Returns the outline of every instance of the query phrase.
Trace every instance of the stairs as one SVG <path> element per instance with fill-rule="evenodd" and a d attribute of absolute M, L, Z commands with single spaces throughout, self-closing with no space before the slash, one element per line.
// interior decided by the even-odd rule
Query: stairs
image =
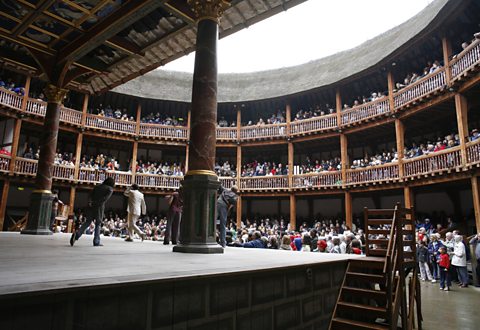
<path fill-rule="evenodd" d="M 416 273 L 413 210 L 401 208 L 397 203 L 396 209 L 382 210 L 364 210 L 366 241 L 366 258 L 349 260 L 347 268 L 330 324 L 330 329 L 398 329 L 397 322 L 401 320 L 402 328 L 411 329 L 415 322 L 413 302 L 419 295 L 419 291 L 409 289 L 407 297 L 405 279 L 411 270 L 416 278 Z M 419 299 L 416 299 L 417 307 L 417 327 L 421 330 L 421 317 Z M 409 300 L 409 308 L 406 307 Z"/>

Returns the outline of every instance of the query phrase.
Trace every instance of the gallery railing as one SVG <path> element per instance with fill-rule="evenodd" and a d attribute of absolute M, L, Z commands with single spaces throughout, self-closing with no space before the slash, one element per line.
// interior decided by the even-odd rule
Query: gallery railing
<path fill-rule="evenodd" d="M 394 180 L 399 178 L 399 170 L 398 163 L 390 163 L 382 165 L 372 166 L 363 168 L 349 169 L 347 171 L 347 184 L 358 184 L 378 182 Z"/>
<path fill-rule="evenodd" d="M 217 127 L 216 130 L 216 139 L 219 140 L 232 141 L 236 141 L 237 139 L 237 127 Z"/>
<path fill-rule="evenodd" d="M 480 40 L 477 39 L 460 53 L 450 62 L 451 74 L 452 80 L 456 80 L 460 78 L 463 74 L 471 70 L 477 66 L 480 62 Z"/>
<path fill-rule="evenodd" d="M 100 170 L 93 169 L 87 168 L 80 168 L 78 181 L 82 183 L 92 183 L 96 184 L 104 181 L 107 177 L 111 177 L 115 180 L 115 184 L 122 186 L 127 186 L 132 184 L 132 174 L 129 172 L 118 171 Z"/>
<path fill-rule="evenodd" d="M 93 115 L 91 114 L 87 114 L 85 126 L 91 128 L 113 131 L 130 134 L 136 134 L 136 122 L 120 120 L 118 119 L 102 116 Z"/>
<path fill-rule="evenodd" d="M 38 168 L 38 161 L 33 159 L 29 159 L 20 157 L 15 158 L 14 172 L 15 174 L 31 176 L 36 176 Z M 63 180 L 74 180 L 75 166 L 54 164 L 52 176 L 54 179 Z"/>
<path fill-rule="evenodd" d="M 472 141 L 467 143 L 466 149 L 467 157 L 467 163 L 472 166 L 480 164 L 480 139 L 476 139 L 478 140 Z"/>
<path fill-rule="evenodd" d="M 155 124 L 145 123 L 140 123 L 140 130 L 139 134 L 143 137 L 149 137 L 169 139 L 181 139 L 186 140 L 188 136 L 188 131 L 187 127 L 181 126 L 172 126 Z"/>
<path fill-rule="evenodd" d="M 451 170 L 462 166 L 461 153 L 460 147 L 454 147 L 449 149 L 448 149 L 409 159 L 403 160 L 404 174 L 405 177 L 410 177 L 414 176 L 431 174 Z"/>
<path fill-rule="evenodd" d="M 0 153 L 0 172 L 9 172 L 10 163 L 11 161 L 11 157 L 6 155 L 1 155 Z"/>
<path fill-rule="evenodd" d="M 240 180 L 241 190 L 283 190 L 289 188 L 288 180 L 288 176 L 284 175 L 280 176 L 268 176 L 246 177 L 242 177 Z"/>
<path fill-rule="evenodd" d="M 137 173 L 135 176 L 135 183 L 141 187 L 150 188 L 176 189 L 180 187 L 180 181 L 184 178 L 181 176 L 170 176 L 164 175 L 152 174 Z"/>
<path fill-rule="evenodd" d="M 2 87 L 0 87 L 0 104 L 13 108 L 17 110 L 21 110 L 23 97 L 18 95 L 17 94 Z"/>
<path fill-rule="evenodd" d="M 261 125 L 247 126 L 241 127 L 241 140 L 253 140 L 260 139 L 273 138 L 272 139 L 286 136 L 286 124 L 272 124 L 270 125 Z"/>
<path fill-rule="evenodd" d="M 341 112 L 341 125 L 348 125 L 370 119 L 390 113 L 390 105 L 388 97 L 383 97 L 368 103 L 360 105 Z"/>
<path fill-rule="evenodd" d="M 335 187 L 341 187 L 342 183 L 342 175 L 341 171 L 325 171 L 325 172 L 302 174 L 293 176 L 293 188 L 312 188 Z"/>
<path fill-rule="evenodd" d="M 327 115 L 301 120 L 291 122 L 290 129 L 290 135 L 297 135 L 316 132 L 320 132 L 326 130 L 333 129 L 337 127 L 337 116 L 338 115 L 334 114 Z"/>

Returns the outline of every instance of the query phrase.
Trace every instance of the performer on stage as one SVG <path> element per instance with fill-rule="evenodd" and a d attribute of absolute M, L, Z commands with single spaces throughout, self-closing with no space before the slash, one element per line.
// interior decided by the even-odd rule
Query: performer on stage
<path fill-rule="evenodd" d="M 141 214 L 146 214 L 146 206 L 143 193 L 142 193 L 137 189 L 139 188 L 137 184 L 134 184 L 123 193 L 128 199 L 128 203 L 127 210 L 128 214 L 127 219 L 127 228 L 129 235 L 124 241 L 133 242 L 134 232 L 135 232 L 141 237 L 142 241 L 145 239 L 145 234 L 138 228 L 136 224 Z"/>
<path fill-rule="evenodd" d="M 166 196 L 169 204 L 169 209 L 167 215 L 167 222 L 164 239 L 164 245 L 169 245 L 171 239 L 172 244 L 175 245 L 177 244 L 179 237 L 179 232 L 182 212 L 183 206 L 183 191 L 181 187 L 178 192 L 174 192 L 173 194 Z"/>
<path fill-rule="evenodd" d="M 59 198 L 59 192 L 57 189 L 53 189 L 52 192 L 53 197 L 51 215 L 51 220 L 50 227 L 51 231 L 55 233 L 56 225 L 55 220 L 58 214 L 58 212 L 59 206 L 64 204 Z"/>
<path fill-rule="evenodd" d="M 220 189 L 219 196 L 217 200 L 217 214 L 220 224 L 220 245 L 225 248 L 226 245 L 226 227 L 227 217 L 229 212 L 231 208 L 233 208 L 237 201 L 238 197 L 238 189 L 236 185 L 233 185 L 231 189 L 225 189 L 221 186 Z"/>
<path fill-rule="evenodd" d="M 70 245 L 73 246 L 76 240 L 78 240 L 94 220 L 95 222 L 95 227 L 93 245 L 96 246 L 103 246 L 100 242 L 100 232 L 102 221 L 104 217 L 105 204 L 109 199 L 113 193 L 113 189 L 115 185 L 114 179 L 110 177 L 107 177 L 102 184 L 95 186 L 95 187 L 89 197 L 88 207 L 86 217 L 86 221 L 82 224 L 80 228 L 75 231 L 72 235 L 70 241 Z"/>

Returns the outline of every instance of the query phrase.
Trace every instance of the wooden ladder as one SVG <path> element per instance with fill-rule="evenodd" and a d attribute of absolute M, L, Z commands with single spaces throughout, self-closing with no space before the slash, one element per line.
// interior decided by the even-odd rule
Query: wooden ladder
<path fill-rule="evenodd" d="M 412 329 L 415 322 L 413 315 L 413 305 L 417 300 L 417 310 L 418 328 L 421 329 L 421 317 L 419 303 L 419 286 L 416 280 L 414 229 L 413 211 L 402 208 L 398 203 L 394 209 L 373 210 L 365 209 L 366 258 L 349 260 L 347 268 L 330 324 L 330 329 L 398 329 L 398 316 L 401 315 L 402 329 Z M 413 271 L 413 276 L 409 284 L 408 299 L 405 278 Z"/>

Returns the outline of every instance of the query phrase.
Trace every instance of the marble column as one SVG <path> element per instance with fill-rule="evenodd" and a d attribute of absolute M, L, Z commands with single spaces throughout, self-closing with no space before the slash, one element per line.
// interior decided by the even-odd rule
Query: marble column
<path fill-rule="evenodd" d="M 182 183 L 184 204 L 180 232 L 180 244 L 173 248 L 173 252 L 200 253 L 223 253 L 223 248 L 216 243 L 216 207 L 217 193 L 220 183 L 214 169 L 216 146 L 217 98 L 217 57 L 218 21 L 224 11 L 228 6 L 228 2 L 220 0 L 187 0 L 197 18 L 197 30 L 195 64 L 193 78 L 189 153 L 188 170 Z"/>
<path fill-rule="evenodd" d="M 35 185 L 35 189 L 32 193 L 30 203 L 28 220 L 26 229 L 21 232 L 22 234 L 43 235 L 49 235 L 53 233 L 50 230 L 51 212 L 53 196 L 51 192 L 55 153 L 56 151 L 59 126 L 60 112 L 62 102 L 67 92 L 67 90 L 49 84 L 44 91 L 48 101 L 45 119 L 44 118 L 43 133 L 40 143 L 40 156 L 38 162 L 38 167 Z"/>

